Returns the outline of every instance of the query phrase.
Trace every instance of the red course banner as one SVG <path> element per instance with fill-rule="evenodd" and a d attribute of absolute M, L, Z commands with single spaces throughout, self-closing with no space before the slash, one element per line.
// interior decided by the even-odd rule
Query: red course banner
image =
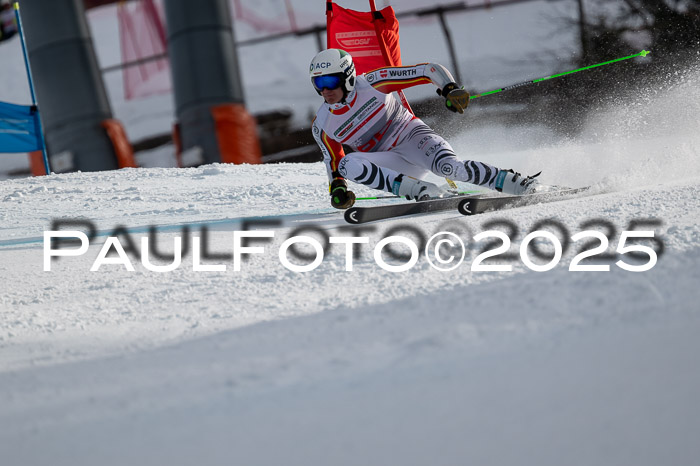
<path fill-rule="evenodd" d="M 399 39 L 399 24 L 392 7 L 387 7 L 379 11 L 384 19 L 373 22 L 373 13 L 349 10 L 333 4 L 332 16 L 330 17 L 328 42 L 329 48 L 337 48 L 345 50 L 352 55 L 358 75 L 374 69 L 387 66 L 377 34 L 380 34 L 385 44 L 390 66 L 401 66 Z"/>

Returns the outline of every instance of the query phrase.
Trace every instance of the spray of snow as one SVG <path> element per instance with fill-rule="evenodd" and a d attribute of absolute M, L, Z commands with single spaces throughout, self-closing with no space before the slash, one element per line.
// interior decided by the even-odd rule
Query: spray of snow
<path fill-rule="evenodd" d="M 626 95 L 613 99 L 592 113 L 581 124 L 582 130 L 576 138 L 565 138 L 546 126 L 515 127 L 495 126 L 466 130 L 452 140 L 453 144 L 461 157 L 487 161 L 504 168 L 513 168 L 527 174 L 543 171 L 542 180 L 547 183 L 573 186 L 594 185 L 604 191 L 628 190 L 696 176 L 700 168 L 700 64 L 681 70 L 675 70 L 654 86 L 629 90 Z"/>

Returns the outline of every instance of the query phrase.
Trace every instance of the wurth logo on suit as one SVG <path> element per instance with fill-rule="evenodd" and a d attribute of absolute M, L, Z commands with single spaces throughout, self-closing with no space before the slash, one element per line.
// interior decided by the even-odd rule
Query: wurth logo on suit
<path fill-rule="evenodd" d="M 413 67 L 411 68 L 383 69 L 376 72 L 366 74 L 368 82 L 373 83 L 377 78 L 378 75 L 380 79 L 393 78 L 404 78 L 415 77 L 419 76 L 418 70 Z"/>
<path fill-rule="evenodd" d="M 389 70 L 389 76 L 392 77 L 409 77 L 418 76 L 417 70 L 415 68 L 411 68 L 409 69 L 393 69 Z"/>

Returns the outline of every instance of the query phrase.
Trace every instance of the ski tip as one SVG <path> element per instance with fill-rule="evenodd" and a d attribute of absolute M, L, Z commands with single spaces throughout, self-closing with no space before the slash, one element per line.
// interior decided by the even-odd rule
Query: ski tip
<path fill-rule="evenodd" d="M 641 56 L 644 57 L 645 57 L 651 53 L 651 51 L 642 50 L 640 53 Z"/>
<path fill-rule="evenodd" d="M 465 199 L 461 201 L 460 202 L 458 206 L 458 211 L 463 215 L 475 215 L 474 206 L 475 199 Z"/>
<path fill-rule="evenodd" d="M 359 212 L 357 208 L 353 207 L 354 208 L 347 209 L 344 214 L 345 219 L 347 223 L 353 224 L 357 224 L 361 223 L 359 216 L 358 217 Z"/>

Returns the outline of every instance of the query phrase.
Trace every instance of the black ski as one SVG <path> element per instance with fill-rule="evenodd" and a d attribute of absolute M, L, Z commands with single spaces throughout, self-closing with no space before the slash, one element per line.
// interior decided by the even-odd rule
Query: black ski
<path fill-rule="evenodd" d="M 415 202 L 410 202 L 377 206 L 361 207 L 353 207 L 345 211 L 345 219 L 348 223 L 355 224 L 359 224 L 372 221 L 400 217 L 415 214 L 429 213 L 456 209 L 462 200 L 475 199 L 477 196 L 459 196 Z"/>
<path fill-rule="evenodd" d="M 463 198 L 458 205 L 458 211 L 464 215 L 474 215 L 496 210 L 507 208 L 512 208 L 535 204 L 553 202 L 568 199 L 576 196 L 581 193 L 588 191 L 590 187 L 563 189 L 556 191 L 547 192 L 518 196 L 480 197 Z"/>
<path fill-rule="evenodd" d="M 363 207 L 353 207 L 345 211 L 345 220 L 351 224 L 360 224 L 372 221 L 395 218 L 409 215 L 431 213 L 457 209 L 464 215 L 473 215 L 505 208 L 511 208 L 534 204 L 550 202 L 567 199 L 589 190 L 590 186 L 581 188 L 563 189 L 556 191 L 519 196 L 509 196 L 487 197 L 479 195 L 464 195 L 418 202 L 409 202 L 397 204 Z"/>

